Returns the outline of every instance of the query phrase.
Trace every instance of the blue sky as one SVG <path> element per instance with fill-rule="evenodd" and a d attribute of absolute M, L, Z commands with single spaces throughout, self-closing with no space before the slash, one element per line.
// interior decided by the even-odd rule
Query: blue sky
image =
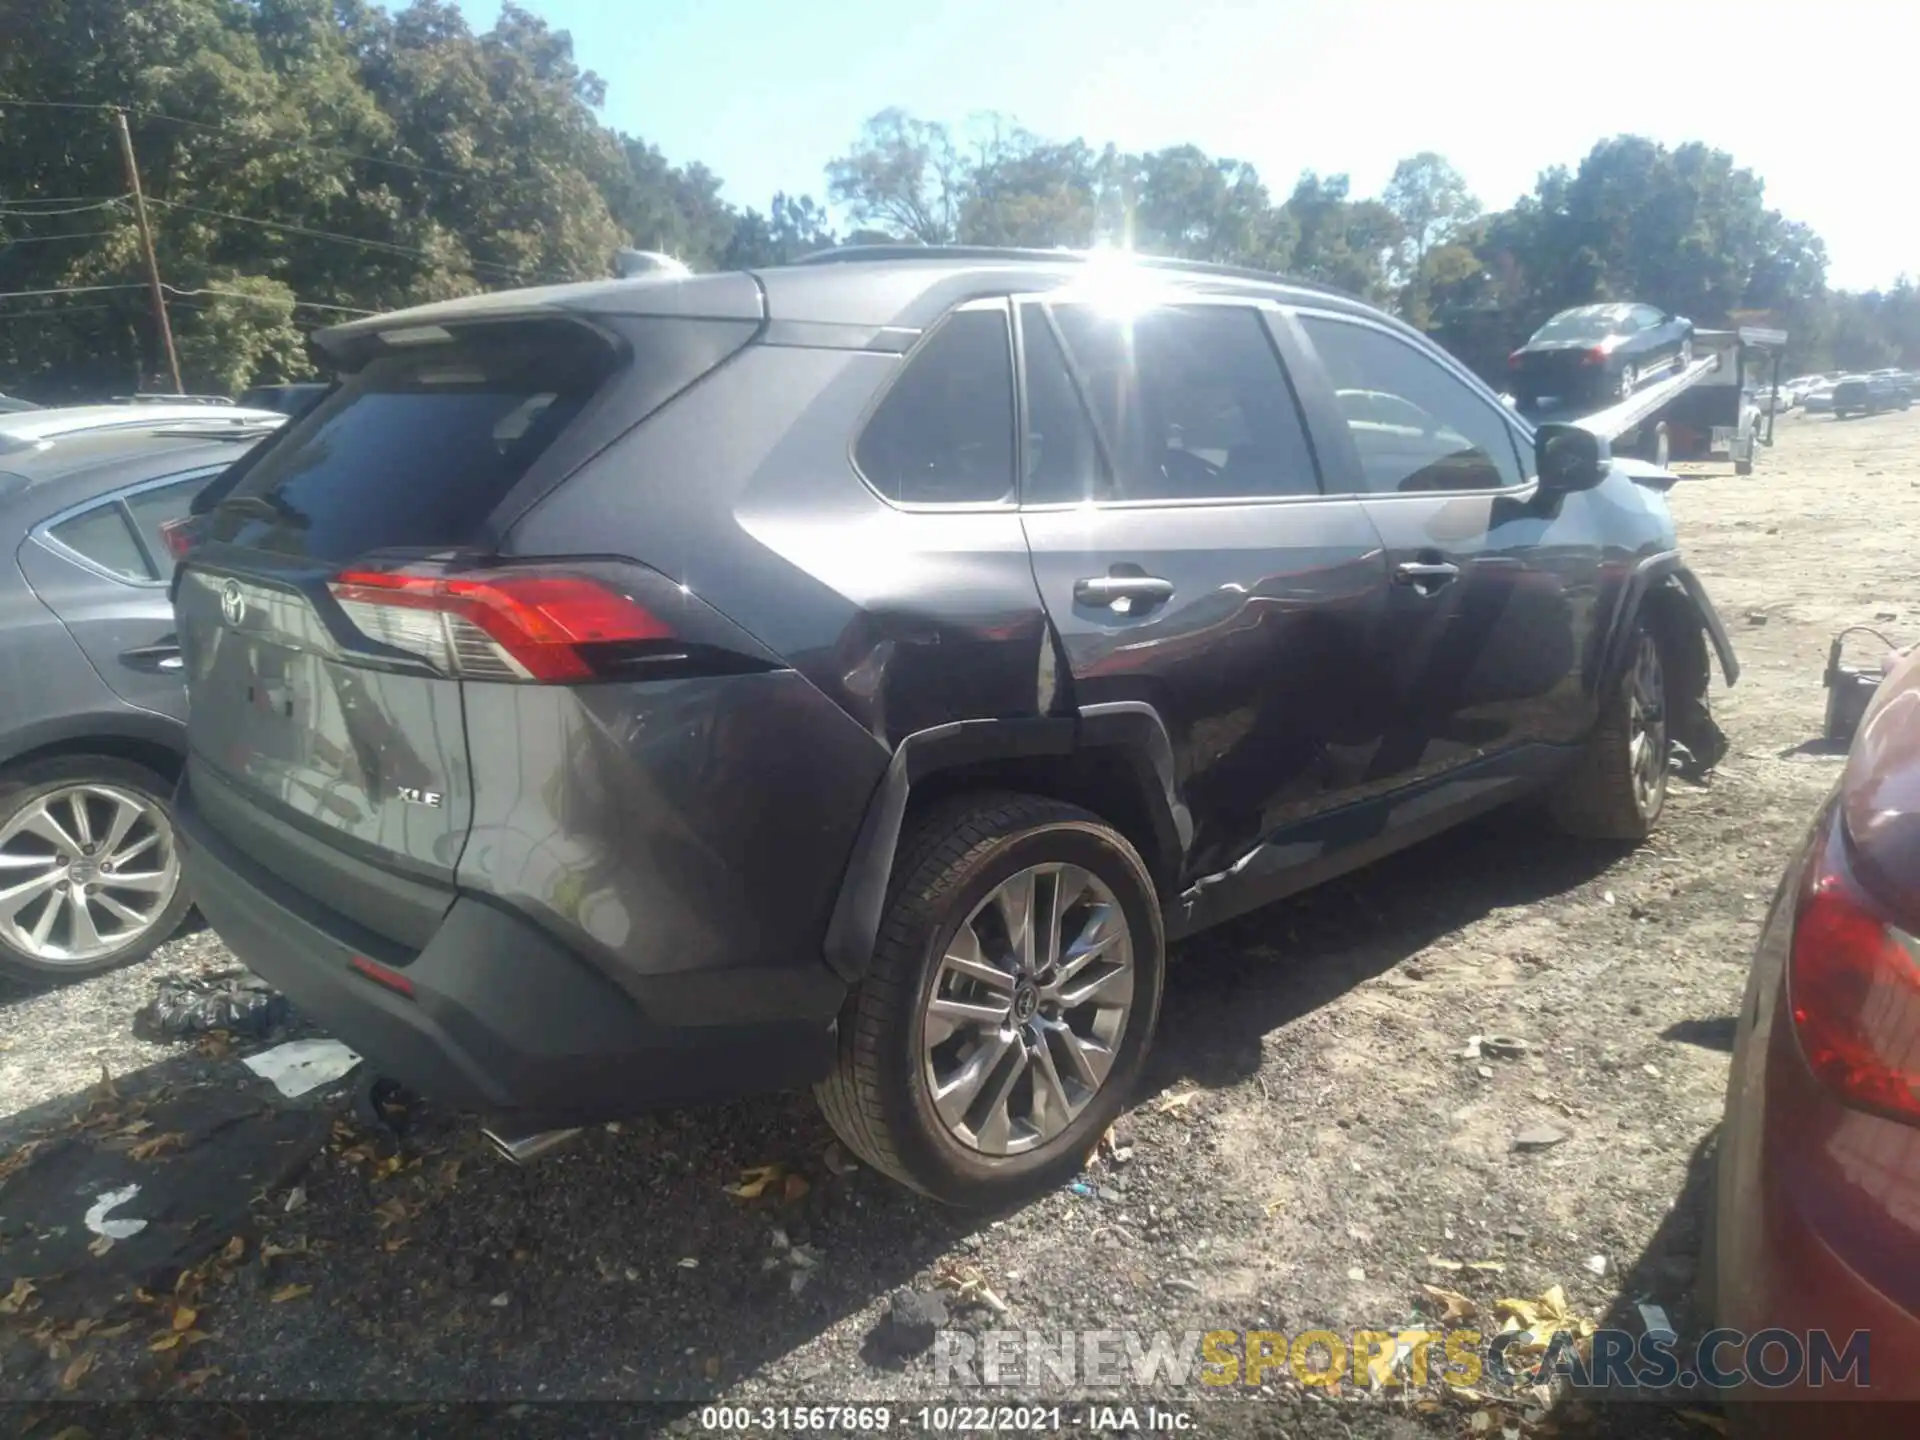
<path fill-rule="evenodd" d="M 1769 204 L 1812 225 L 1828 243 L 1831 283 L 1858 289 L 1920 271 L 1920 207 L 1911 158 L 1920 153 L 1920 4 L 1913 0 L 1836 0 L 1831 5 L 1748 0 L 1610 0 L 1604 5 L 1486 0 L 800 0 L 521 0 L 574 38 L 578 58 L 608 81 L 606 121 L 658 144 L 674 161 L 702 160 L 726 180 L 728 199 L 764 208 L 775 189 L 824 195 L 823 163 L 849 146 L 867 115 L 890 104 L 956 123 L 975 112 L 1000 111 L 1043 134 L 1144 149 L 1186 142 L 1252 163 L 1282 196 L 1302 169 L 1351 175 L 1355 195 L 1376 194 L 1399 157 L 1428 148 L 1449 156 L 1490 209 L 1507 206 L 1551 163 L 1575 164 L 1599 137 L 1630 130 L 1670 144 L 1697 138 L 1727 150 L 1766 180 Z M 476 27 L 492 24 L 496 0 L 462 0 Z M 1897 155 L 1901 178 L 1890 187 L 1873 172 Z"/>

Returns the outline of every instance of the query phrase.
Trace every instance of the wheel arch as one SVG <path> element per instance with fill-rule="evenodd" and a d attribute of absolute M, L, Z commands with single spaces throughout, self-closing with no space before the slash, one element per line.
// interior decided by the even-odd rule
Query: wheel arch
<path fill-rule="evenodd" d="M 131 711 L 123 715 L 69 717 L 16 731 L 0 742 L 0 773 L 20 765 L 63 756 L 100 755 L 144 765 L 171 783 L 177 781 L 186 760 L 184 728 L 164 717 Z"/>
<path fill-rule="evenodd" d="M 1122 834 L 1140 854 L 1163 902 L 1176 893 L 1193 826 L 1175 792 L 1172 745 L 1163 719 L 1144 701 L 1085 706 L 1078 715 L 956 722 L 913 733 L 902 740 L 870 801 L 828 923 L 824 944 L 826 963 L 848 983 L 858 982 L 869 967 L 902 830 L 909 815 L 952 796 L 974 790 L 1013 790 L 1065 801 L 1100 816 Z"/>
<path fill-rule="evenodd" d="M 1602 648 L 1595 694 L 1603 696 L 1620 681 L 1631 659 L 1632 640 L 1643 620 L 1658 635 L 1674 672 L 1669 678 L 1671 734 L 1688 748 L 1700 766 L 1710 768 L 1726 751 L 1726 740 L 1711 716 L 1708 694 L 1712 678 L 1712 659 L 1718 658 L 1726 685 L 1736 684 L 1741 668 L 1723 624 L 1704 587 L 1676 551 L 1667 551 L 1643 558 L 1630 577 Z"/>

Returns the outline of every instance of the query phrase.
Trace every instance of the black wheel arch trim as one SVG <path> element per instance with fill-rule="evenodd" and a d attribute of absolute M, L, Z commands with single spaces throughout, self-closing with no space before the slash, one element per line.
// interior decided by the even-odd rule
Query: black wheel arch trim
<path fill-rule="evenodd" d="M 985 762 L 1068 756 L 1091 749 L 1116 749 L 1140 786 L 1162 853 L 1183 858 L 1192 836 L 1192 821 L 1175 793 L 1172 744 L 1163 719 L 1145 702 L 1122 701 L 1083 707 L 1077 715 L 956 721 L 916 732 L 903 738 L 868 803 L 826 930 L 823 946 L 826 963 L 847 983 L 857 983 L 868 971 L 885 904 L 897 847 L 914 785 L 945 771 Z"/>
<path fill-rule="evenodd" d="M 1608 628 L 1595 679 L 1595 693 L 1600 695 L 1621 672 L 1627 660 L 1627 647 L 1641 609 L 1649 595 L 1663 588 L 1678 590 L 1693 611 L 1722 668 L 1727 685 L 1736 684 L 1741 669 L 1726 629 L 1703 585 L 1684 562 L 1678 550 L 1669 550 L 1642 557 L 1630 575 Z"/>

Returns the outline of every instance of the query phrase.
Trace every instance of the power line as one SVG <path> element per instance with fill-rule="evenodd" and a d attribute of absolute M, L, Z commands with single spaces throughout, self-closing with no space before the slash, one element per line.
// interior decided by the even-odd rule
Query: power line
<path fill-rule="evenodd" d="M 123 195 L 101 199 L 96 203 L 73 205 L 69 208 L 55 209 L 14 209 L 15 202 L 0 201 L 0 216 L 10 216 L 14 218 L 34 218 L 60 216 L 101 210 L 119 207 L 127 197 Z"/>
<path fill-rule="evenodd" d="M 163 289 L 170 295 L 188 297 L 208 295 L 252 300 L 263 303 L 280 303 L 273 297 L 260 295 L 249 292 L 211 287 L 184 289 L 164 284 Z M 355 307 L 295 299 L 292 303 L 297 307 L 336 311 L 349 314 L 365 316 L 377 314 L 382 312 Z"/>
<path fill-rule="evenodd" d="M 349 244 L 412 258 L 420 258 L 444 263 L 444 258 L 423 249 L 324 231 L 289 223 L 272 221 L 149 197 L 150 203 L 171 209 L 313 238 Z M 493 270 L 518 279 L 546 277 L 502 264 L 474 259 L 468 262 L 471 268 Z"/>
<path fill-rule="evenodd" d="M 116 235 L 123 232 L 113 231 L 97 231 L 41 236 L 21 236 L 13 237 L 0 235 L 0 247 L 10 247 L 16 245 L 85 239 Z"/>
<path fill-rule="evenodd" d="M 116 284 L 0 292 L 0 299 L 48 297 L 143 289 L 148 287 L 143 283 Z M 162 289 L 172 296 L 189 297 L 209 295 L 249 300 L 257 303 L 274 304 L 288 303 L 281 298 L 216 287 L 188 289 L 163 284 Z M 289 302 L 297 308 L 307 308 L 359 315 L 374 315 L 382 312 L 360 308 L 296 298 Z M 48 313 L 70 313 L 82 307 L 62 308 L 58 311 L 0 312 L 5 315 Z"/>
<path fill-rule="evenodd" d="M 103 112 L 121 109 L 132 115 L 244 140 L 256 138 L 230 128 L 171 115 L 155 110 L 97 102 L 32 101 L 0 96 L 0 105 L 79 111 Z M 415 172 L 457 180 L 471 179 L 470 175 L 418 163 L 370 155 L 305 141 L 297 147 L 373 164 L 386 165 Z"/>

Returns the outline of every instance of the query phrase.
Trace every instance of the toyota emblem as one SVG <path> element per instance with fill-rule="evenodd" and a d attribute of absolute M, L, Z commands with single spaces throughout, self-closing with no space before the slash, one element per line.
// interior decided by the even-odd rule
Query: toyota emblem
<path fill-rule="evenodd" d="M 222 590 L 220 600 L 222 614 L 227 624 L 232 627 L 238 627 L 242 622 L 246 613 L 246 601 L 244 593 L 239 583 L 233 580 L 228 580 Z"/>

